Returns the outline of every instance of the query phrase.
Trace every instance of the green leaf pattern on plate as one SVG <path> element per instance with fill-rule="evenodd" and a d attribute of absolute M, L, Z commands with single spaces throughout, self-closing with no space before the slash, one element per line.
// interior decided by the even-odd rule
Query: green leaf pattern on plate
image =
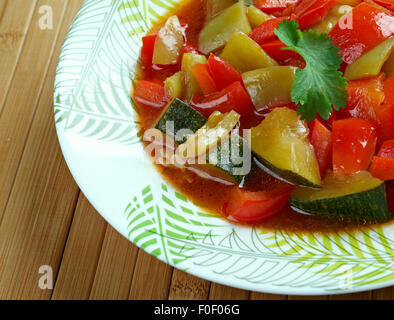
<path fill-rule="evenodd" d="M 129 238 L 143 249 L 164 261 L 185 270 L 195 267 L 204 268 L 217 275 L 229 276 L 255 284 L 269 283 L 278 287 L 283 286 L 321 288 L 331 293 L 342 289 L 337 279 L 347 280 L 345 272 L 352 273 L 351 283 L 352 287 L 394 280 L 394 260 L 393 241 L 386 237 L 381 227 L 375 228 L 364 228 L 361 232 L 355 233 L 312 234 L 304 235 L 280 230 L 273 232 L 252 228 L 232 226 L 223 219 L 201 212 L 198 207 L 176 192 L 171 191 L 164 183 L 159 189 L 149 185 L 127 205 L 125 212 L 128 222 Z"/>

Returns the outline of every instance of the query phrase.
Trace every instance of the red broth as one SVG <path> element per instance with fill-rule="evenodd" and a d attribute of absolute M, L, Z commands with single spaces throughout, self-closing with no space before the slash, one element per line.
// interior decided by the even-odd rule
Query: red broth
<path fill-rule="evenodd" d="M 157 168 L 166 181 L 173 186 L 182 194 L 201 207 L 214 214 L 221 214 L 223 206 L 228 198 L 233 187 L 219 182 L 201 177 L 192 170 L 173 167 L 166 167 L 156 164 Z M 285 230 L 293 232 L 309 233 L 310 232 L 335 232 L 359 229 L 363 226 L 358 223 L 341 220 L 327 219 L 301 214 L 294 211 L 288 206 L 281 212 L 257 225 L 257 227 L 269 230 Z M 184 1 L 174 12 L 170 12 L 163 20 L 164 22 L 170 15 L 177 15 L 180 21 L 183 25 L 187 25 L 186 32 L 187 41 L 198 48 L 198 35 L 204 24 L 205 20 L 205 0 L 192 0 L 190 1 Z M 144 106 L 139 105 L 140 126 L 142 131 L 152 128 L 162 113 L 162 109 Z M 247 188 L 262 190 L 269 190 L 273 183 L 280 183 L 275 179 L 252 166 L 252 170 L 257 172 L 254 176 L 253 181 L 249 181 Z M 173 68 L 168 68 L 164 70 L 157 70 L 148 75 L 138 66 L 138 80 L 154 80 L 163 81 L 181 67 L 176 66 Z M 244 120 L 241 124 L 242 128 L 249 128 L 257 125 L 264 119 L 264 115 L 255 114 L 255 117 Z M 151 31 L 153 34 L 163 23 L 159 23 Z"/>

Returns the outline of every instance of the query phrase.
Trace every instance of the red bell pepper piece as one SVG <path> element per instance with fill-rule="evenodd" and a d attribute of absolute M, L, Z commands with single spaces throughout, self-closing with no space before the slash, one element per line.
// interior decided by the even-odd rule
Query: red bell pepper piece
<path fill-rule="evenodd" d="M 348 92 L 348 101 L 346 109 L 340 109 L 337 113 L 340 119 L 349 118 L 359 118 L 370 121 L 375 122 L 378 120 L 375 110 L 379 110 L 385 98 L 384 91 L 384 80 L 385 76 L 383 73 L 377 76 L 356 80 L 348 81 L 347 93 Z"/>
<path fill-rule="evenodd" d="M 379 5 L 392 11 L 394 11 L 394 1 L 392 0 L 374 0 L 372 1 Z"/>
<path fill-rule="evenodd" d="M 149 69 L 152 67 L 152 63 L 154 50 L 154 47 L 157 36 L 156 34 L 152 35 L 148 35 L 142 38 L 143 46 L 142 45 L 141 56 L 141 63 L 144 68 Z"/>
<path fill-rule="evenodd" d="M 182 53 L 193 53 L 200 54 L 200 52 L 196 46 L 188 42 L 185 42 L 182 49 Z"/>
<path fill-rule="evenodd" d="M 384 90 L 385 98 L 384 103 L 377 108 L 375 110 L 380 125 L 381 131 L 381 136 L 383 141 L 388 140 L 394 139 L 394 73 L 384 83 Z"/>
<path fill-rule="evenodd" d="M 141 80 L 137 82 L 133 97 L 135 101 L 142 106 L 158 108 L 162 108 L 166 106 L 170 102 L 170 98 L 166 94 L 164 86 L 156 82 Z"/>
<path fill-rule="evenodd" d="M 373 157 L 372 166 L 371 164 L 370 171 L 371 173 L 374 177 L 384 181 L 394 180 L 394 158 L 377 157 Z"/>
<path fill-rule="evenodd" d="M 343 120 L 334 121 L 332 130 L 333 152 L 333 168 L 334 170 L 342 173 L 349 174 L 362 170 L 367 170 L 375 153 L 377 138 L 377 127 L 372 123 L 362 119 L 345 119 Z"/>
<path fill-rule="evenodd" d="M 281 184 L 268 191 L 251 191 L 243 190 L 237 187 L 234 188 L 229 200 L 229 202 L 224 205 L 223 210 L 224 214 L 230 219 L 243 223 L 256 224 L 280 212 L 287 205 L 289 197 L 294 187 L 285 184 Z"/>
<path fill-rule="evenodd" d="M 393 140 L 389 140 L 384 142 L 380 148 L 380 149 L 377 155 L 379 157 L 394 158 L 394 138 Z"/>
<path fill-rule="evenodd" d="M 298 2 L 300 0 L 259 0 L 255 1 L 255 6 L 261 10 L 267 13 L 272 13 L 276 11 L 282 11 L 289 7 L 289 6 Z"/>
<path fill-rule="evenodd" d="M 294 12 L 295 16 L 296 16 L 301 28 L 305 28 L 310 26 L 322 20 L 335 5 L 337 4 L 338 0 L 301 0 L 295 7 Z"/>
<path fill-rule="evenodd" d="M 249 35 L 249 37 L 260 45 L 266 42 L 271 41 L 277 39 L 277 37 L 274 32 L 274 30 L 278 28 L 279 24 L 280 23 L 285 20 L 289 22 L 292 18 L 289 16 L 285 17 L 283 17 L 273 18 L 266 21 L 258 27 L 251 31 Z"/>
<path fill-rule="evenodd" d="M 315 120 L 311 126 L 311 134 L 310 141 L 314 149 L 319 165 L 321 175 L 324 176 L 327 170 L 330 169 L 332 162 L 332 135 L 331 131 L 324 126 L 319 120 Z"/>
<path fill-rule="evenodd" d="M 194 108 L 208 118 L 214 111 L 218 111 L 222 113 L 226 113 L 234 110 L 242 116 L 250 115 L 255 109 L 251 100 L 248 94 L 240 82 L 235 82 L 226 88 L 214 93 L 206 95 L 203 95 L 199 93 L 195 94 L 192 100 L 191 104 Z"/>
<path fill-rule="evenodd" d="M 240 73 L 233 67 L 230 64 L 213 54 L 210 54 L 208 61 L 208 65 L 210 73 L 212 77 L 215 82 L 218 89 L 220 90 L 225 88 L 237 81 L 242 82 L 242 77 Z"/>
<path fill-rule="evenodd" d="M 276 40 L 268 42 L 262 44 L 261 47 L 268 55 L 278 62 L 283 62 L 286 60 L 293 58 L 301 58 L 301 57 L 297 52 L 290 50 L 282 50 L 280 49 L 287 46 L 284 43 L 279 40 Z"/>
<path fill-rule="evenodd" d="M 394 34 L 394 17 L 376 7 L 364 2 L 360 4 L 345 16 L 340 19 L 329 34 L 332 39 L 334 44 L 340 47 L 340 53 L 343 57 L 343 61 L 350 64 L 357 60 L 360 56 L 369 51 Z"/>
<path fill-rule="evenodd" d="M 215 92 L 218 90 L 214 80 L 213 79 L 209 71 L 207 64 L 197 64 L 192 67 L 192 72 L 198 83 L 200 88 L 205 95 L 208 94 Z"/>

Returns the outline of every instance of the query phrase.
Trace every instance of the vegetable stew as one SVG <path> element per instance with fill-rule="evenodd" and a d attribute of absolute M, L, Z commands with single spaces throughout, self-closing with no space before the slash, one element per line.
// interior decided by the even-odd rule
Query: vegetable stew
<path fill-rule="evenodd" d="M 235 223 L 257 226 L 272 230 L 281 229 L 309 232 L 327 232 L 358 228 L 364 225 L 391 222 L 393 209 L 394 152 L 394 8 L 390 1 L 318 0 L 293 0 L 285 1 L 263 0 L 247 1 L 225 0 L 193 0 L 183 2 L 175 12 L 171 12 L 144 37 L 132 97 L 137 106 L 147 154 L 163 176 L 182 193 L 202 207 Z"/>

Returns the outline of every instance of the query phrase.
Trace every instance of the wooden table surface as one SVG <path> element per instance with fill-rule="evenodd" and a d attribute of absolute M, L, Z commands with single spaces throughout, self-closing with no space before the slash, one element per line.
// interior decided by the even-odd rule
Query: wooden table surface
<path fill-rule="evenodd" d="M 305 297 L 263 294 L 226 287 L 194 277 L 170 267 L 140 250 L 119 234 L 103 220 L 86 199 L 74 181 L 65 163 L 58 143 L 54 125 L 52 99 L 55 70 L 62 43 L 71 22 L 84 0 L 0 0 L 0 299 L 305 299 Z M 394 299 L 394 288 L 388 288 L 369 292 L 338 296 L 306 297 L 316 299 Z M 53 289 L 38 285 L 42 280 L 50 287 L 51 283 L 48 270 L 52 270 Z M 43 20 L 48 14 L 53 13 L 53 27 L 50 29 L 50 20 Z M 44 22 L 49 28 L 41 28 Z"/>

